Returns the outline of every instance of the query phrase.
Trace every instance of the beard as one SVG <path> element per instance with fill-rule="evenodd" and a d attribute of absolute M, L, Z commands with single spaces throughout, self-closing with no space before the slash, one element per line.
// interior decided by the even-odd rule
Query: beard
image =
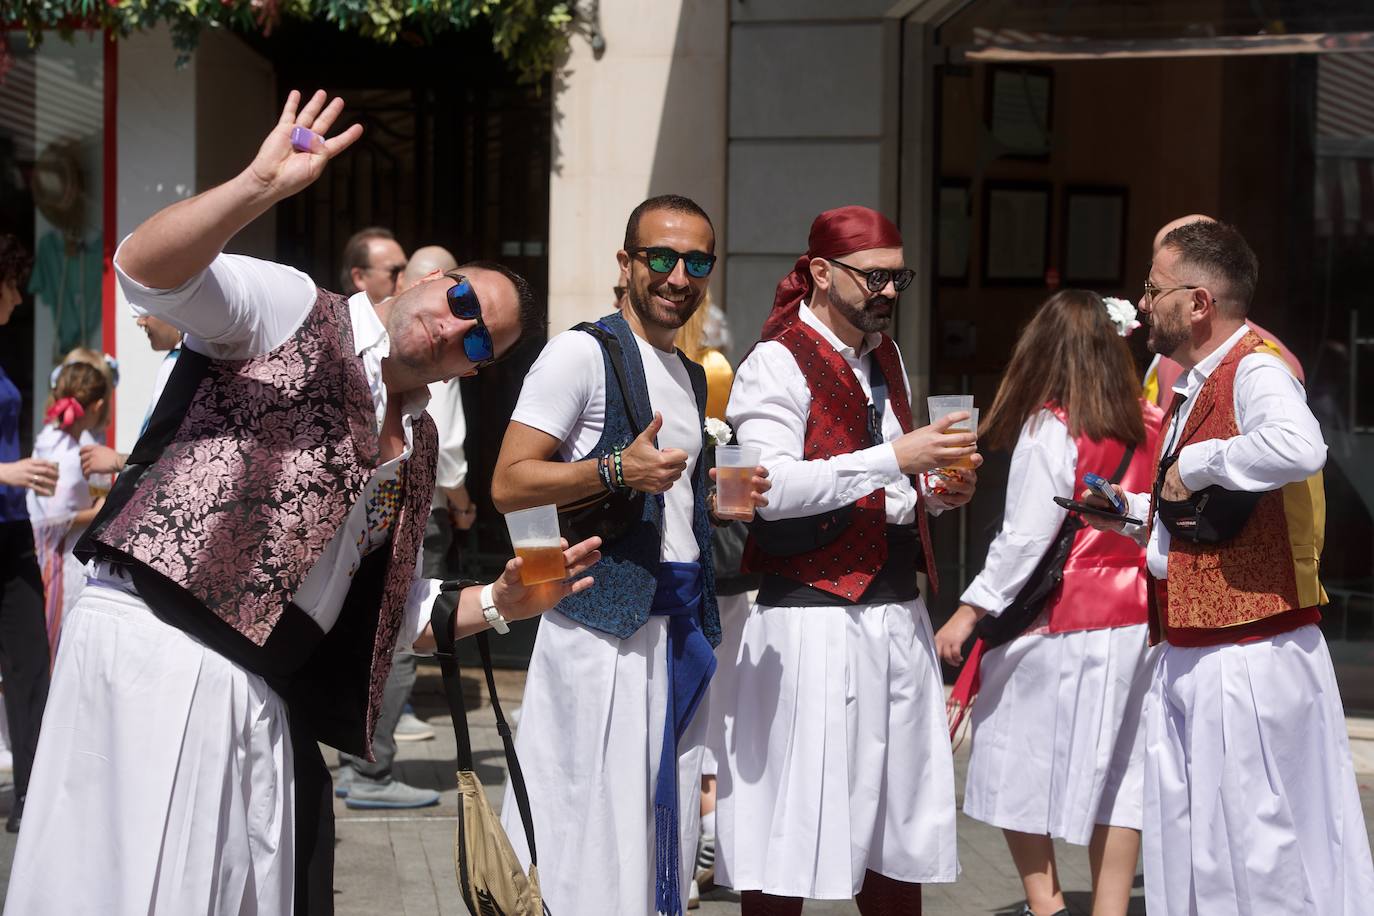
<path fill-rule="evenodd" d="M 1150 352 L 1169 357 L 1189 340 L 1189 329 L 1186 323 L 1180 319 L 1176 320 L 1172 315 L 1162 317 L 1159 312 L 1151 312 L 1150 325 L 1147 340 L 1147 348 Z"/>
<path fill-rule="evenodd" d="M 883 332 L 887 331 L 891 325 L 896 303 L 894 298 L 878 294 L 871 295 L 866 298 L 856 297 L 850 300 L 840 295 L 833 285 L 829 292 L 830 302 L 837 312 L 856 328 L 864 333 Z"/>
<path fill-rule="evenodd" d="M 693 298 L 695 291 L 688 287 L 682 307 L 678 309 L 662 307 L 655 302 L 655 297 L 646 284 L 642 287 L 635 283 L 631 283 L 627 291 L 629 303 L 644 324 L 670 330 L 680 329 L 693 315 L 700 304 L 701 296 L 697 295 Z"/>

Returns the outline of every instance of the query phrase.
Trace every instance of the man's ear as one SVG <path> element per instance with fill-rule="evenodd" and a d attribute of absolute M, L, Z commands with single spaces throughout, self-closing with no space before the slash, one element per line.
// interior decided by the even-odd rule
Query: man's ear
<path fill-rule="evenodd" d="M 1190 311 L 1190 317 L 1200 320 L 1211 320 L 1221 316 L 1221 312 L 1216 298 L 1209 289 L 1202 287 L 1191 290 Z"/>
<path fill-rule="evenodd" d="M 354 286 L 353 293 L 363 291 L 364 287 L 363 278 L 367 269 L 364 268 L 354 267 L 350 269 L 350 277 Z"/>
<path fill-rule="evenodd" d="M 809 265 L 809 269 L 812 280 L 813 289 L 828 291 L 831 281 L 831 264 L 823 258 L 811 258 Z"/>

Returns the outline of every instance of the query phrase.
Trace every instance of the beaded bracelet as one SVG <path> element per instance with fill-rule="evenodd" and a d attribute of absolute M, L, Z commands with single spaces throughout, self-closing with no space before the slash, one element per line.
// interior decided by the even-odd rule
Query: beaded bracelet
<path fill-rule="evenodd" d="M 618 446 L 613 449 L 612 453 L 614 464 L 614 478 L 617 489 L 626 487 L 624 476 L 622 454 L 623 450 L 622 447 Z"/>

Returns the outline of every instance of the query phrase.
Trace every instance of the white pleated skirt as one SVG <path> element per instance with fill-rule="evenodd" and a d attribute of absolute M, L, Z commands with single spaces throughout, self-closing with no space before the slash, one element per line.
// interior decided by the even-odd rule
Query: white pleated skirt
<path fill-rule="evenodd" d="M 1145 825 L 1143 843 L 1147 907 L 1151 916 L 1352 916 L 1374 912 L 1374 870 L 1347 737 L 1346 724 L 1330 657 L 1319 628 L 1310 626 L 1248 644 L 1195 648 L 1165 646 L 1146 703 Z"/>
<path fill-rule="evenodd" d="M 868 869 L 905 882 L 952 882 L 958 874 L 953 767 L 944 709 L 944 696 L 927 610 L 920 599 L 909 603 L 807 608 L 752 607 L 745 624 L 735 672 L 734 713 L 725 718 L 724 758 L 719 776 L 717 818 L 717 881 L 733 888 L 792 897 L 841 900 L 855 895 Z"/>
<path fill-rule="evenodd" d="M 94 585 L 85 589 L 65 620 L 6 899 L 6 916 L 101 914 L 206 914 L 275 916 L 290 913 L 293 905 L 293 810 L 291 749 L 285 705 L 267 684 L 181 631 L 158 620 L 137 596 Z"/>
<path fill-rule="evenodd" d="M 716 775 L 719 770 L 719 760 L 723 758 L 724 739 L 727 717 L 733 717 L 736 687 L 735 666 L 739 653 L 745 623 L 751 603 L 747 592 L 734 595 L 718 597 L 722 642 L 716 649 L 717 667 L 703 708 L 708 718 L 703 763 L 703 775 Z"/>
<path fill-rule="evenodd" d="M 542 617 L 528 673 L 515 745 L 530 797 L 543 898 L 556 916 L 644 916 L 655 912 L 653 791 L 658 771 L 666 709 L 666 617 L 652 617 L 636 634 L 622 640 L 580 625 L 554 610 Z M 706 716 L 702 705 L 679 743 L 678 777 L 679 799 L 680 886 L 685 910 L 700 823 L 700 779 Z M 502 807 L 502 823 L 521 861 L 528 866 L 529 854 L 513 791 L 508 783 Z"/>
<path fill-rule="evenodd" d="M 1076 845 L 1087 845 L 1096 824 L 1141 829 L 1142 821 L 1143 738 L 1141 712 L 1153 654 L 1149 648 L 1146 624 L 1059 634 L 1024 635 L 986 653 L 980 666 L 981 688 L 972 709 L 971 749 L 965 786 L 964 813 L 974 819 L 1004 829 L 1059 838 Z"/>

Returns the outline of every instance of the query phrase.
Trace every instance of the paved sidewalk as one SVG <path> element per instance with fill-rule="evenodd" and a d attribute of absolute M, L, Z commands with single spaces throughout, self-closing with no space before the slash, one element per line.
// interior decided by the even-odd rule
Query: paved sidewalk
<path fill-rule="evenodd" d="M 456 809 L 455 740 L 442 699 L 437 668 L 422 663 L 415 698 L 416 711 L 436 728 L 436 740 L 400 745 L 397 777 L 414 785 L 435 787 L 444 793 L 440 806 L 411 812 L 353 812 L 337 801 L 336 908 L 338 916 L 374 916 L 381 913 L 407 916 L 467 916 L 459 895 L 452 860 Z M 924 912 L 928 916 L 1014 913 L 1022 901 L 1020 885 L 999 831 L 960 816 L 958 827 L 962 879 L 953 885 L 929 885 L 925 891 Z M 494 807 L 499 806 L 504 777 L 504 759 L 479 677 L 464 676 L 470 698 L 480 695 L 484 705 L 469 715 L 479 773 Z M 1088 915 L 1090 882 L 1086 849 L 1058 844 L 1058 858 L 1070 913 Z M 1355 742 L 1357 767 L 1371 771 L 1360 773 L 1360 788 L 1367 824 L 1374 824 L 1374 723 L 1353 719 L 1350 730 Z M 718 889 L 706 895 L 697 914 L 712 916 L 738 913 L 738 896 Z M 498 686 L 506 709 L 518 705 L 524 672 L 498 672 Z M 853 916 L 858 911 L 851 901 L 807 902 L 806 916 Z M 15 838 L 0 831 L 0 887 L 7 886 Z M 1145 914 L 1139 875 L 1130 914 Z M 967 759 L 967 746 L 955 757 L 960 793 Z M 8 812 L 10 798 L 7 785 L 0 795 L 0 818 Z M 335 752 L 326 749 L 326 761 L 336 762 Z"/>

